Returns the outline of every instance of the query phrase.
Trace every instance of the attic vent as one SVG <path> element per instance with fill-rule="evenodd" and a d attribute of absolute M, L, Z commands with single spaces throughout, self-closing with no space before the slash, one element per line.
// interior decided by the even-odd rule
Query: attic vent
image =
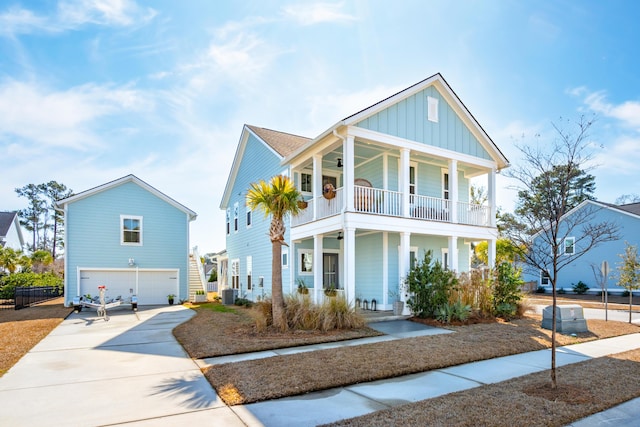
<path fill-rule="evenodd" d="M 428 108 L 427 113 L 427 119 L 432 122 L 438 122 L 438 100 L 439 99 L 428 96 L 427 99 L 427 104 Z"/>

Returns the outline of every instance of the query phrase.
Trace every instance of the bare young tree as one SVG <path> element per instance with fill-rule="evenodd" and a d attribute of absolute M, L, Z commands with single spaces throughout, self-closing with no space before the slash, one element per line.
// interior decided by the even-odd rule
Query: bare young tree
<path fill-rule="evenodd" d="M 595 187 L 595 178 L 588 172 L 594 168 L 590 165 L 591 155 L 589 148 L 588 132 L 593 122 L 583 116 L 576 122 L 566 122 L 561 126 L 552 124 L 557 134 L 555 140 L 543 147 L 539 144 L 517 146 L 524 158 L 523 162 L 507 170 L 506 175 L 518 183 L 512 187 L 518 191 L 518 200 L 514 215 L 515 222 L 503 231 L 521 251 L 520 256 L 527 271 L 535 274 L 546 273 L 552 285 L 552 335 L 551 374 L 552 388 L 557 388 L 556 369 L 556 295 L 558 272 L 601 243 L 617 239 L 618 228 L 616 224 L 597 221 L 597 205 L 589 204 L 579 205 L 586 200 L 592 200 Z M 571 128 L 566 131 L 564 126 Z"/>

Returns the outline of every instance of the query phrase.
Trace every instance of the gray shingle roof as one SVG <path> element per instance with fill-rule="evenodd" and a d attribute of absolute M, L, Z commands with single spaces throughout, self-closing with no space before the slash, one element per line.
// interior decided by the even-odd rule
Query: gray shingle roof
<path fill-rule="evenodd" d="M 15 215 L 16 216 L 17 212 L 0 212 L 0 236 L 6 236 L 10 227 L 14 220 Z"/>

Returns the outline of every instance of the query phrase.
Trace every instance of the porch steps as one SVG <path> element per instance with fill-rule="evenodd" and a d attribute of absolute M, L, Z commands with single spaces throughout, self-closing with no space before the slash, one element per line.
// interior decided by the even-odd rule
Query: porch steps
<path fill-rule="evenodd" d="M 196 291 L 203 290 L 206 292 L 206 284 L 202 284 L 199 268 L 198 261 L 191 253 L 189 256 L 188 287 L 188 296 L 190 301 L 193 301 L 195 298 Z"/>

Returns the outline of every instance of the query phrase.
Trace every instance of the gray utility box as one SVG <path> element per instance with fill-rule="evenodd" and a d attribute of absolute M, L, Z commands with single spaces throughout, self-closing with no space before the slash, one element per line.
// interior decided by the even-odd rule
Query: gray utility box
<path fill-rule="evenodd" d="M 237 290 L 235 289 L 223 289 L 221 293 L 222 303 L 222 304 L 227 305 L 233 305 L 235 302 L 237 294 Z"/>
<path fill-rule="evenodd" d="M 583 308 L 579 305 L 556 305 L 556 332 L 566 333 L 571 333 L 588 332 L 586 321 L 583 314 Z M 543 309 L 542 329 L 543 328 L 551 330 L 552 326 L 553 306 L 548 306 Z"/>

